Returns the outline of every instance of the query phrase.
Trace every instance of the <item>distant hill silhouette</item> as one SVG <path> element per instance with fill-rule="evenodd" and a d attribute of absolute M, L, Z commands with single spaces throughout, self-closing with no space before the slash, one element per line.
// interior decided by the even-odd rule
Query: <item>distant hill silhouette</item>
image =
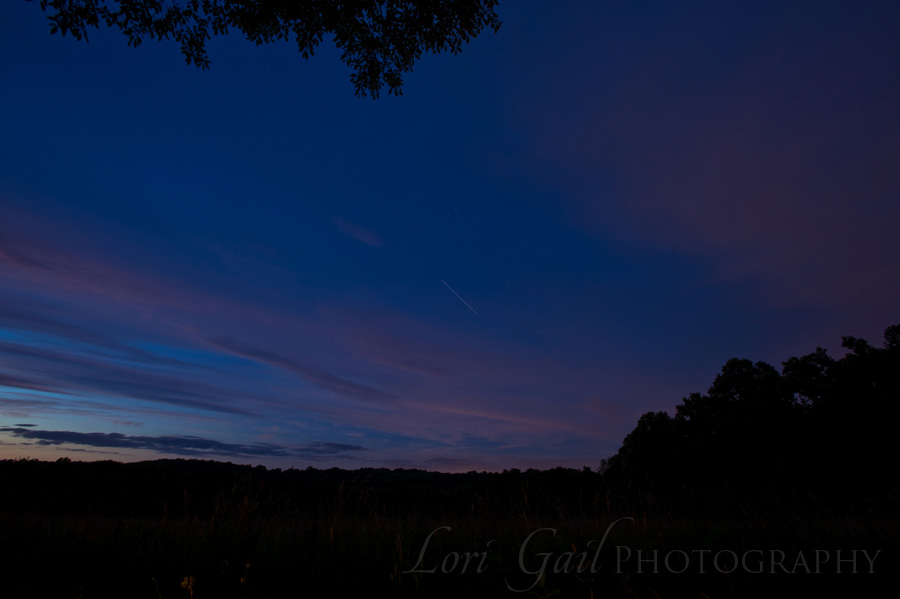
<path fill-rule="evenodd" d="M 119 516 L 223 517 L 311 516 L 336 513 L 370 515 L 441 517 L 451 514 L 509 513 L 530 516 L 583 515 L 596 510 L 602 477 L 597 471 L 559 468 L 544 471 L 515 469 L 498 473 L 442 473 L 419 470 L 372 468 L 353 470 L 311 468 L 282 470 L 203 460 L 166 459 L 125 464 L 111 461 L 77 463 L 64 458 L 52 463 L 25 459 L 0 461 L 0 476 L 5 483 L 0 496 L 0 512 L 73 515 L 104 514 Z"/>

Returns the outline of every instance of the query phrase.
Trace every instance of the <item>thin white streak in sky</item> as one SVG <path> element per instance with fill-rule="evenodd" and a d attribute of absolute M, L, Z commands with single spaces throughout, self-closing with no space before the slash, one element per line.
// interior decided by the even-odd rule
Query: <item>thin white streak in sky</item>
<path fill-rule="evenodd" d="M 451 287 L 443 279 L 439 279 L 443 284 L 474 313 L 477 314 L 477 312 Z"/>

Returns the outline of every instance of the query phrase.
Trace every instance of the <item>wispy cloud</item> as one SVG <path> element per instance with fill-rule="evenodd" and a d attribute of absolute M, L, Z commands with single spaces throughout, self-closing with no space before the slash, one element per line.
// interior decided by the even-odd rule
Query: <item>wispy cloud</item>
<path fill-rule="evenodd" d="M 182 407 L 247 416 L 254 415 L 255 411 L 245 408 L 247 394 L 226 387 L 172 375 L 137 366 L 130 366 L 96 356 L 80 355 L 22 344 L 0 341 L 0 355 L 7 366 L 15 367 L 18 371 L 33 373 L 30 379 L 20 375 L 10 375 L 0 372 L 0 379 L 6 386 L 60 393 L 96 394 L 156 402 Z M 41 376 L 39 383 L 35 375 Z"/>
<path fill-rule="evenodd" d="M 216 347 L 240 356 L 293 372 L 298 374 L 306 380 L 318 386 L 334 392 L 341 396 L 370 401 L 375 400 L 389 400 L 395 397 L 391 394 L 370 386 L 358 383 L 342 378 L 323 370 L 302 364 L 277 353 L 245 345 L 233 339 L 225 338 L 209 339 L 210 344 Z"/>
<path fill-rule="evenodd" d="M 56 391 L 53 387 L 33 379 L 6 373 L 0 371 L 0 386 L 3 386 L 18 389 L 26 389 L 35 391 L 52 392 Z"/>
<path fill-rule="evenodd" d="M 163 454 L 194 456 L 211 455 L 241 457 L 304 457 L 310 459 L 331 459 L 349 456 L 354 453 L 366 451 L 364 446 L 330 442 L 315 442 L 300 446 L 291 447 L 266 443 L 238 444 L 226 443 L 195 436 L 130 436 L 119 433 L 86 433 L 70 431 L 37 430 L 19 425 L 14 427 L 1 427 L 0 432 L 9 434 L 20 439 L 33 441 L 39 445 L 56 446 L 69 444 L 99 448 L 112 448 L 132 450 L 148 450 Z"/>
<path fill-rule="evenodd" d="M 363 244 L 373 247 L 380 247 L 384 246 L 382 238 L 372 231 L 359 225 L 346 220 L 340 217 L 334 216 L 332 221 L 340 232 Z"/>
<path fill-rule="evenodd" d="M 0 298 L 0 327 L 10 330 L 26 333 L 36 333 L 53 338 L 57 343 L 73 343 L 91 346 L 95 349 L 118 355 L 120 358 L 143 363 L 147 365 L 166 365 L 171 366 L 186 365 L 186 362 L 155 354 L 126 344 L 107 333 L 102 333 L 76 323 L 64 321 L 61 313 L 57 319 L 46 314 L 65 312 L 70 321 L 82 317 L 87 320 L 96 315 L 81 315 L 72 307 L 63 308 L 53 304 L 32 299 L 26 307 L 21 306 L 22 298 L 17 300 L 4 293 Z"/>
<path fill-rule="evenodd" d="M 83 293 L 109 298 L 124 299 L 143 305 L 173 300 L 171 294 L 176 288 L 169 289 L 146 277 L 142 279 L 126 268 L 120 267 L 108 260 L 98 259 L 82 248 L 65 248 L 59 246 L 59 240 L 50 239 L 44 231 L 30 238 L 22 234 L 12 235 L 0 228 L 0 261 L 8 276 L 14 277 L 36 289 L 54 289 L 58 292 Z"/>
<path fill-rule="evenodd" d="M 25 251 L 19 246 L 6 234 L 0 229 L 0 262 L 8 266 L 22 268 L 30 270 L 50 271 L 55 270 L 53 265 L 35 257 L 31 252 Z"/>

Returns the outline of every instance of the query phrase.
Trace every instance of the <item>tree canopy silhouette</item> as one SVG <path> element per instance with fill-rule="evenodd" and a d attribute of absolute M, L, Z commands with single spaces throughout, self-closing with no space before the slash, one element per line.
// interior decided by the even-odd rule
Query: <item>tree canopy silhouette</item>
<path fill-rule="evenodd" d="M 842 345 L 849 353 L 837 360 L 820 347 L 810 354 L 785 360 L 781 373 L 768 363 L 732 358 L 723 367 L 706 394 L 692 393 L 676 406 L 674 418 L 664 411 L 645 413 L 608 464 L 610 479 L 627 479 L 645 487 L 668 489 L 681 485 L 706 486 L 724 483 L 746 486 L 764 484 L 776 486 L 834 486 L 838 480 L 853 482 L 852 488 L 870 488 L 893 484 L 884 462 L 897 452 L 896 432 L 900 418 L 900 324 L 885 329 L 883 348 L 877 348 L 860 339 L 843 336 Z"/>
<path fill-rule="evenodd" d="M 332 35 L 334 44 L 343 52 L 341 60 L 352 69 L 351 79 L 357 95 L 378 97 L 383 86 L 387 85 L 389 94 L 402 94 L 403 74 L 410 71 L 423 52 L 438 53 L 448 50 L 455 55 L 486 26 L 499 31 L 500 21 L 494 9 L 499 0 L 73 0 L 40 0 L 40 6 L 48 15 L 52 33 L 70 34 L 79 40 L 87 40 L 88 28 L 99 28 L 101 24 L 121 30 L 131 46 L 138 46 L 146 38 L 160 40 L 172 38 L 180 43 L 186 62 L 205 69 L 210 65 L 205 43 L 214 35 L 222 35 L 237 29 L 249 40 L 259 45 L 293 38 L 304 58 L 309 58 L 327 33 Z"/>

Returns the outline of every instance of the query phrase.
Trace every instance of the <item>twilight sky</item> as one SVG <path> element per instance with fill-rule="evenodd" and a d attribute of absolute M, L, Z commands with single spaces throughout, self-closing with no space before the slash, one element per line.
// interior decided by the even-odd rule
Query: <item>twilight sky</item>
<path fill-rule="evenodd" d="M 279 467 L 413 467 L 447 471 L 590 465 L 615 452 L 642 412 L 672 409 L 687 393 L 706 390 L 725 361 L 736 356 L 774 364 L 823 346 L 839 357 L 842 334 L 881 343 L 881 330 L 900 321 L 900 6 L 895 2 L 624 2 L 508 0 L 500 4 L 501 31 L 483 33 L 458 55 L 425 56 L 407 77 L 402 98 L 356 99 L 347 69 L 327 42 L 306 62 L 290 43 L 257 47 L 235 35 L 210 42 L 210 71 L 185 65 L 176 43 L 146 42 L 135 50 L 118 31 L 92 31 L 90 44 L 52 35 L 37 3 L 9 0 L 0 7 L 0 458 L 136 459 L 199 457 Z"/>

